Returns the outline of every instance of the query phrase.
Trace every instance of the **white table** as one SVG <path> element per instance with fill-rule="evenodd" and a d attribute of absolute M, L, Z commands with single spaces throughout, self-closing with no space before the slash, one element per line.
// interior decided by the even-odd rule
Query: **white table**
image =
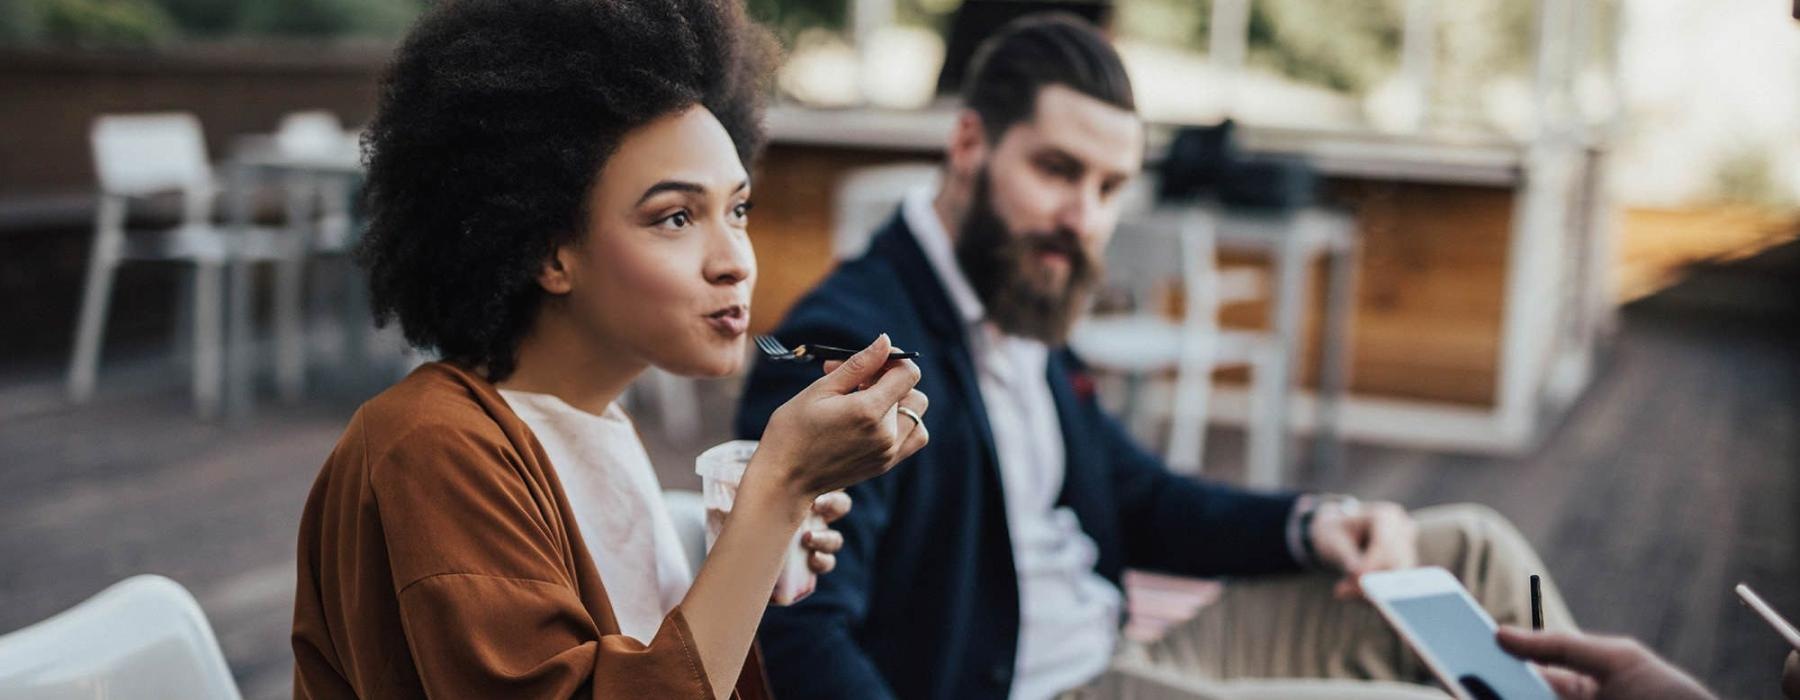
<path fill-rule="evenodd" d="M 226 189 L 228 217 L 232 226 L 242 229 L 250 225 L 253 212 L 252 195 L 260 182 L 292 176 L 360 178 L 363 172 L 359 150 L 349 138 L 340 147 L 301 154 L 286 153 L 277 148 L 272 137 L 254 136 L 241 139 L 233 150 L 234 155 L 225 165 L 229 182 Z M 227 417 L 240 420 L 253 412 L 254 400 L 252 373 L 252 279 L 250 262 L 233 262 L 228 275 L 225 408 Z M 278 343 L 276 364 L 280 389 L 284 399 L 297 399 L 303 380 L 304 360 L 301 346 Z M 309 236 L 313 201 L 289 194 L 286 204 L 287 236 Z M 300 287 L 289 277 L 304 274 L 304 256 L 293 261 L 276 264 L 277 294 L 289 294 Z M 362 323 L 346 323 L 346 331 L 350 348 L 362 348 L 367 336 Z M 362 285 L 358 284 L 348 303 L 367 306 Z M 303 329 L 291 327 L 285 331 L 304 343 Z M 301 323 L 300 319 L 277 318 L 277 323 Z M 313 241 L 306 241 L 302 247 L 310 251 Z"/>

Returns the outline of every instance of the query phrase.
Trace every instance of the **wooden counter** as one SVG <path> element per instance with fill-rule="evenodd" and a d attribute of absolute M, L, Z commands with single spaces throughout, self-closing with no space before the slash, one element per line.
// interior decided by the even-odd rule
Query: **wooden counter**
<path fill-rule="evenodd" d="M 1391 408 L 1447 409 L 1461 418 L 1489 415 L 1496 423 L 1485 437 L 1473 435 L 1486 429 L 1464 420 L 1468 439 L 1449 438 L 1452 444 L 1478 449 L 1517 449 L 1529 443 L 1539 423 L 1534 410 L 1518 429 L 1518 409 L 1501 404 L 1535 399 L 1551 361 L 1536 355 L 1552 344 L 1541 337 L 1566 320 L 1564 311 L 1511 304 L 1544 276 L 1509 264 L 1529 242 L 1518 239 L 1531 206 L 1526 174 L 1529 148 L 1492 140 L 1420 140 L 1358 134 L 1243 128 L 1244 144 L 1252 151 L 1303 154 L 1317 164 L 1326 180 L 1326 199 L 1355 213 L 1363 245 L 1352 324 L 1352 402 L 1347 415 L 1349 434 L 1381 439 L 1390 426 L 1358 426 L 1355 402 L 1363 398 Z M 793 302 L 829 270 L 834 186 L 846 171 L 875 164 L 938 159 L 954 117 L 948 112 L 821 111 L 777 107 L 770 115 L 771 146 L 757 169 L 758 210 L 752 234 L 762 263 L 752 325 L 758 332 L 770 329 Z M 1578 207 L 1563 206 L 1528 215 L 1580 229 L 1586 219 Z M 1568 230 L 1537 234 L 1529 246 L 1557 245 L 1557 252 L 1537 251 L 1534 259 L 1563 257 Z M 1551 297 L 1589 283 L 1552 272 L 1537 295 Z M 1228 308 L 1225 318 L 1230 325 L 1260 325 L 1262 308 Z M 1565 190 L 1590 182 L 1587 159 L 1576 158 L 1575 170 L 1558 181 Z M 1168 134 L 1155 132 L 1149 159 L 1153 165 Z M 1309 338 L 1317 332 L 1319 303 L 1308 313 Z M 1509 332 L 1526 333 L 1508 350 Z M 1560 272 L 1579 272 L 1580 264 L 1561 264 Z M 1228 254 L 1227 263 L 1253 261 Z M 1533 377 L 1511 376 L 1528 369 Z"/>

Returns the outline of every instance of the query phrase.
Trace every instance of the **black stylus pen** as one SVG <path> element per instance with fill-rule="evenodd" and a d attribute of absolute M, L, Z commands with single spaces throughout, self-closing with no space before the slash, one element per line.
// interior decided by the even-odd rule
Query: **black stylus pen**
<path fill-rule="evenodd" d="M 1540 576 L 1533 574 L 1530 578 L 1530 588 L 1532 629 L 1540 631 L 1544 629 L 1541 593 L 1541 583 Z"/>

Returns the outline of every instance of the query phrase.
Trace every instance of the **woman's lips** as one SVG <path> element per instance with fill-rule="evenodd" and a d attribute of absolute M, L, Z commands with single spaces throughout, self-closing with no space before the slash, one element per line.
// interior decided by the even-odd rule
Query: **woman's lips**
<path fill-rule="evenodd" d="M 715 331 L 728 338 L 734 338 L 743 334 L 747 331 L 749 318 L 748 310 L 742 305 L 733 305 L 709 314 L 705 318 Z"/>

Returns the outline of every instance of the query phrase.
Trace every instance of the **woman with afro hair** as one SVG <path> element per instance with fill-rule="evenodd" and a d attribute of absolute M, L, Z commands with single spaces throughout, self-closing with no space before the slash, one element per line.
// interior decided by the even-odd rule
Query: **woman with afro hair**
<path fill-rule="evenodd" d="M 760 96 L 771 45 L 734 0 L 440 0 L 413 29 L 390 65 L 366 142 L 370 223 L 360 250 L 379 322 L 398 322 L 409 343 L 441 356 L 360 407 L 318 476 L 302 514 L 293 632 L 296 697 L 554 697 L 709 698 L 766 696 L 752 641 L 789 543 L 810 511 L 834 520 L 850 508 L 842 488 L 883 473 L 929 439 L 917 417 L 927 406 L 911 361 L 890 362 L 884 335 L 778 410 L 747 468 L 732 512 L 700 571 L 689 571 L 644 449 L 615 399 L 649 366 L 688 376 L 724 376 L 741 368 L 756 265 L 746 227 L 751 198 L 747 167 L 760 142 Z M 829 571 L 842 536 L 826 528 L 803 535 L 814 572 Z"/>

